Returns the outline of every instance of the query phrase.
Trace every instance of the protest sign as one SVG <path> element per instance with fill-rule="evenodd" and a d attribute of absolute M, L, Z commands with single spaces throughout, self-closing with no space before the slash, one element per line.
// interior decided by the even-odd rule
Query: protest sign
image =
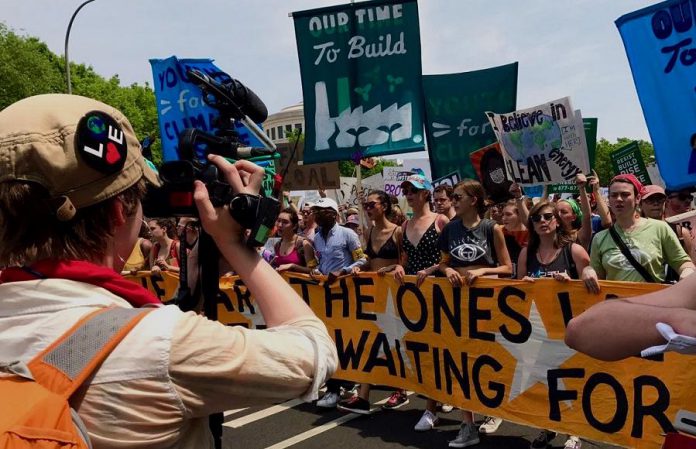
<path fill-rule="evenodd" d="M 516 106 L 518 64 L 514 63 L 487 69 L 455 74 L 431 75 L 423 76 L 423 89 L 425 97 L 426 133 L 433 177 L 440 178 L 454 172 L 458 173 L 460 178 L 474 178 L 476 175 L 469 158 L 470 153 L 494 142 L 496 138 L 484 112 L 492 110 L 514 110 Z"/>
<path fill-rule="evenodd" d="M 387 194 L 399 197 L 401 196 L 401 184 L 407 179 L 409 175 L 414 174 L 409 170 L 407 170 L 403 167 L 383 167 L 383 180 L 384 190 Z"/>
<path fill-rule="evenodd" d="M 420 40 L 417 4 L 415 0 L 393 1 L 379 0 L 310 10 L 293 13 L 303 92 L 306 131 L 304 160 L 308 163 L 356 159 L 355 154 L 360 157 L 419 151 L 424 148 L 420 47 Z"/>
<path fill-rule="evenodd" d="M 471 163 L 475 170 L 478 178 L 481 182 L 490 200 L 497 203 L 513 198 L 509 191 L 512 182 L 507 178 L 502 154 L 499 143 L 495 142 L 470 154 Z"/>
<path fill-rule="evenodd" d="M 276 161 L 276 171 L 280 173 L 290 164 L 283 181 L 283 190 L 289 190 L 335 189 L 339 187 L 340 181 L 339 167 L 337 162 L 315 164 L 299 165 L 297 161 L 302 161 L 304 144 L 298 141 L 296 149 L 294 143 L 283 143 L 277 144 L 277 150 L 282 157 Z"/>
<path fill-rule="evenodd" d="M 587 145 L 590 170 L 594 169 L 596 155 L 597 133 L 598 118 L 583 118 L 584 131 Z M 579 193 L 574 181 L 569 181 L 562 183 L 549 185 L 547 189 L 549 194 L 556 193 L 570 193 L 575 194 Z M 591 188 L 588 184 L 587 189 L 588 193 L 591 192 Z"/>
<path fill-rule="evenodd" d="M 665 221 L 672 224 L 677 224 L 681 226 L 689 231 L 692 238 L 696 241 L 696 210 L 692 210 L 687 212 L 677 215 L 666 218 Z M 696 246 L 695 244 L 690 257 L 696 259 Z"/>
<path fill-rule="evenodd" d="M 614 174 L 634 174 L 640 180 L 642 184 L 647 185 L 652 183 L 649 176 L 637 142 L 633 141 L 614 151 L 610 155 Z"/>
<path fill-rule="evenodd" d="M 676 190 L 696 185 L 696 102 L 693 97 L 696 84 L 693 65 L 696 48 L 693 42 L 696 37 L 696 27 L 693 22 L 693 2 L 678 0 L 670 0 L 624 15 L 617 20 L 616 24 L 623 40 L 639 98 L 662 175 L 668 188 Z"/>
<path fill-rule="evenodd" d="M 461 181 L 458 170 L 456 171 L 436 179 L 432 181 L 433 189 L 441 185 L 448 185 L 453 187 Z"/>
<path fill-rule="evenodd" d="M 573 180 L 578 173 L 590 171 L 583 122 L 579 111 L 573 111 L 569 96 L 537 106 L 504 114 L 486 112 L 503 152 L 507 174 L 510 179 L 521 185 L 544 185 Z"/>
<path fill-rule="evenodd" d="M 231 77 L 214 65 L 212 59 L 180 59 L 173 56 L 166 59 L 150 59 L 153 75 L 163 156 L 163 161 L 166 162 L 179 159 L 177 150 L 180 133 L 189 127 L 212 133 L 214 129 L 213 121 L 219 116 L 218 110 L 207 105 L 204 101 L 201 89 L 190 81 L 186 74 L 189 69 L 194 69 L 202 72 L 219 82 L 226 82 Z M 237 121 L 235 128 L 242 143 L 248 146 L 261 147 L 262 143 L 243 125 Z"/>
<path fill-rule="evenodd" d="M 339 205 L 345 205 L 348 207 L 358 207 L 359 201 L 360 199 L 357 191 L 356 178 L 348 177 L 340 177 L 340 188 L 336 190 L 337 194 L 337 201 Z M 382 190 L 384 183 L 382 174 L 379 173 L 361 180 L 361 188 L 363 199 L 366 198 L 371 190 Z"/>
<path fill-rule="evenodd" d="M 559 282 L 549 279 L 539 279 L 533 282 L 479 278 L 473 286 L 453 288 L 446 279 L 429 277 L 417 288 L 415 276 L 406 276 L 403 286 L 389 276 L 368 273 L 342 278 L 330 285 L 300 274 L 283 274 L 285 278 L 328 328 L 337 345 L 340 369 L 333 377 L 412 390 L 435 400 L 521 424 L 639 449 L 658 449 L 679 410 L 694 411 L 695 392 L 690 378 L 696 367 L 696 358 L 674 353 L 651 359 L 630 358 L 619 362 L 602 362 L 574 351 L 564 344 L 565 329 L 569 321 L 590 306 L 608 298 L 629 297 L 656 291 L 665 287 L 659 284 L 601 281 L 601 294 L 588 294 L 581 281 Z M 263 318 L 242 281 L 235 277 L 225 277 L 220 280 L 221 294 L 216 297 L 218 318 L 223 324 L 263 328 Z M 160 290 L 176 289 L 177 279 L 165 273 Z"/>

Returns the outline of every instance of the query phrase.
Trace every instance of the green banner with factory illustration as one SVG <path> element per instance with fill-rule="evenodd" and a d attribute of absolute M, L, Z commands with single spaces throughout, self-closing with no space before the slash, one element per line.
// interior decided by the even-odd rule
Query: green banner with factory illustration
<path fill-rule="evenodd" d="M 310 10 L 293 13 L 302 82 L 306 128 L 304 162 L 309 163 L 356 159 L 362 157 L 418 151 L 424 149 L 420 40 L 417 4 L 415 0 L 397 1 L 371 1 Z"/>

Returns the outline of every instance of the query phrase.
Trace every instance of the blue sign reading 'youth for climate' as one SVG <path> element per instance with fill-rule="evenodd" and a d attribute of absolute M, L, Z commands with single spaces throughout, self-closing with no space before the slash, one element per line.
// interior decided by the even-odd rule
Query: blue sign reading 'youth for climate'
<path fill-rule="evenodd" d="M 174 56 L 165 59 L 150 59 L 153 74 L 163 154 L 163 158 L 165 162 L 179 159 L 177 151 L 179 136 L 184 129 L 191 128 L 196 128 L 210 133 L 214 132 L 213 122 L 219 115 L 217 110 L 207 105 L 204 101 L 201 89 L 190 81 L 186 75 L 188 69 L 196 69 L 221 82 L 228 80 L 230 76 L 214 65 L 212 59 L 181 59 Z M 241 124 L 237 122 L 236 129 L 243 144 L 248 146 L 261 147 L 262 143 Z"/>
<path fill-rule="evenodd" d="M 668 0 L 623 16 L 615 21 L 625 46 L 639 98 L 654 147 L 660 172 L 667 186 L 674 189 L 696 185 L 696 0 Z"/>

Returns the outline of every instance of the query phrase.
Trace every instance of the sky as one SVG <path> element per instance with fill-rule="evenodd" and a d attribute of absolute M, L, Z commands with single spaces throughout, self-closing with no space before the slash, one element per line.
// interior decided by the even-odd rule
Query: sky
<path fill-rule="evenodd" d="M 612 141 L 620 137 L 650 140 L 623 46 L 614 22 L 620 16 L 657 2 L 644 0 L 419 0 L 419 11 L 423 74 L 458 73 L 519 61 L 518 108 L 523 109 L 566 96 L 571 96 L 574 108 L 581 109 L 583 117 L 598 117 L 598 136 Z M 148 59 L 170 57 L 213 58 L 218 66 L 246 84 L 259 95 L 272 113 L 302 101 L 299 67 L 291 12 L 339 4 L 339 0 L 95 0 L 80 11 L 72 27 L 69 46 L 70 61 L 92 65 L 96 72 L 107 78 L 117 74 L 123 85 L 153 83 Z M 0 20 L 17 33 L 38 37 L 55 53 L 63 55 L 65 34 L 71 16 L 83 0 L 0 0 Z"/>

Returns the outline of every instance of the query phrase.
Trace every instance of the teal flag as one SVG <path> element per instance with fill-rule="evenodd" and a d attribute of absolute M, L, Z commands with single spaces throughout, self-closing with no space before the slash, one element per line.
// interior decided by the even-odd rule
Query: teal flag
<path fill-rule="evenodd" d="M 417 4 L 415 0 L 397 1 L 383 1 L 364 2 L 297 12 L 293 14 L 302 82 L 306 128 L 304 156 L 305 163 L 358 159 L 362 157 L 418 151 L 424 149 L 420 42 Z"/>
<path fill-rule="evenodd" d="M 423 76 L 423 88 L 426 101 L 426 131 L 432 175 L 434 179 L 456 172 L 463 178 L 478 178 L 469 158 L 470 153 L 495 142 L 496 138 L 485 113 L 487 111 L 508 111 L 516 109 L 518 62 L 507 65 L 464 73 Z"/>

